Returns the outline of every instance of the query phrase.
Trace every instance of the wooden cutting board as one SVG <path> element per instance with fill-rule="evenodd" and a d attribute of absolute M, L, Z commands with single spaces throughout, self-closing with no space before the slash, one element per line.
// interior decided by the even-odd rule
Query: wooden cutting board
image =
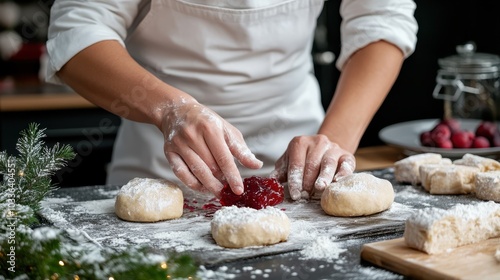
<path fill-rule="evenodd" d="M 383 268 L 417 279 L 479 279 L 483 280 L 492 279 L 500 279 L 500 263 L 495 257 L 496 250 L 500 248 L 500 238 L 491 239 L 478 243 L 456 248 L 452 251 L 439 254 L 430 255 L 426 253 L 407 247 L 402 237 L 397 239 L 389 240 L 365 244 L 362 247 L 361 258 Z"/>

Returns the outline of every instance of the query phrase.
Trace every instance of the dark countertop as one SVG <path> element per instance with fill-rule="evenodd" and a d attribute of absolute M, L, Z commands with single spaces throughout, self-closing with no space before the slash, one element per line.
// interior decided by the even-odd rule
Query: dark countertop
<path fill-rule="evenodd" d="M 271 254 L 214 264 L 206 264 L 202 273 L 202 279 L 406 279 L 404 276 L 379 268 L 361 259 L 360 255 L 362 244 L 402 237 L 405 222 L 401 221 L 399 226 L 387 231 L 381 231 L 340 234 L 335 236 L 335 242 L 338 246 L 347 251 L 340 253 L 339 258 L 327 259 L 304 256 L 303 251 L 297 250 L 281 253 Z M 419 187 L 394 183 L 393 168 L 369 171 L 376 176 L 387 179 L 393 183 L 396 194 L 395 203 L 407 205 L 411 210 L 431 206 L 442 208 L 447 208 L 458 203 L 467 203 L 478 200 L 472 196 L 467 195 L 455 196 L 433 196 L 425 192 Z M 62 188 L 53 193 L 50 198 L 57 202 L 58 199 L 71 197 L 73 202 L 82 202 L 100 200 L 108 200 L 113 198 L 120 187 L 114 186 L 90 186 L 74 188 Z M 152 233 L 143 233 L 145 238 Z"/>

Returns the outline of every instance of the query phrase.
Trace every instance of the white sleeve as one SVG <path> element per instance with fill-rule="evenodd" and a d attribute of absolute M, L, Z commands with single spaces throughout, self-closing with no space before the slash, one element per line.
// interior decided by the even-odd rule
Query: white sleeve
<path fill-rule="evenodd" d="M 56 74 L 73 56 L 87 47 L 100 41 L 109 40 L 115 40 L 124 45 L 124 40 L 127 35 L 127 30 L 133 22 L 137 14 L 140 0 L 56 0 L 51 9 L 49 30 L 48 31 L 48 40 L 46 44 L 48 56 L 48 62 L 46 76 L 46 81 L 53 83 L 63 83 L 56 75 Z"/>
<path fill-rule="evenodd" d="M 342 17 L 341 30 L 341 51 L 336 63 L 336 67 L 341 70 L 346 62 L 352 54 L 361 48 L 371 43 L 382 40 L 389 42 L 400 48 L 404 54 L 405 58 L 409 56 L 414 51 L 417 39 L 416 34 L 418 29 L 418 25 L 414 16 L 416 5 L 413 0 L 343 0 L 340 7 L 340 13 Z"/>

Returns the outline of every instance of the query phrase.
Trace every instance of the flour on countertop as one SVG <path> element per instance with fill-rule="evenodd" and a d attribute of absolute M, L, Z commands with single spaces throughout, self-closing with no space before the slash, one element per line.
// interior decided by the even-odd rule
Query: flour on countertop
<path fill-rule="evenodd" d="M 66 197 L 48 197 L 44 198 L 41 202 L 42 207 L 47 207 L 52 204 L 55 204 L 66 203 L 74 200 L 70 197 L 68 196 Z"/>
<path fill-rule="evenodd" d="M 102 199 L 104 200 L 99 200 L 89 201 L 82 205 L 84 211 L 89 214 L 97 214 L 114 213 L 114 207 L 115 199 Z"/>
<path fill-rule="evenodd" d="M 348 250 L 341 247 L 340 243 L 335 242 L 335 237 L 325 236 L 318 236 L 320 237 L 313 238 L 311 243 L 306 245 L 302 251 L 301 250 L 302 259 L 317 259 L 324 260 L 330 262 L 338 259 L 341 253 L 342 253 Z"/>
<path fill-rule="evenodd" d="M 116 197 L 116 196 L 120 190 L 121 189 L 111 190 L 107 190 L 100 188 L 97 191 L 100 195 L 111 198 Z"/>

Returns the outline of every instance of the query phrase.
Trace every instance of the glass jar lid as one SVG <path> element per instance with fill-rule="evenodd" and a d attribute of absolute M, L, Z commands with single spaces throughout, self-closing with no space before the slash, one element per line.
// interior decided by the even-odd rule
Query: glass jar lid
<path fill-rule="evenodd" d="M 456 73 L 485 73 L 496 72 L 500 71 L 500 58 L 498 55 L 483 53 L 476 53 L 476 46 L 474 42 L 469 42 L 465 44 L 457 46 L 456 49 L 458 54 L 454 55 L 444 58 L 438 60 L 438 64 L 445 70 Z"/>

